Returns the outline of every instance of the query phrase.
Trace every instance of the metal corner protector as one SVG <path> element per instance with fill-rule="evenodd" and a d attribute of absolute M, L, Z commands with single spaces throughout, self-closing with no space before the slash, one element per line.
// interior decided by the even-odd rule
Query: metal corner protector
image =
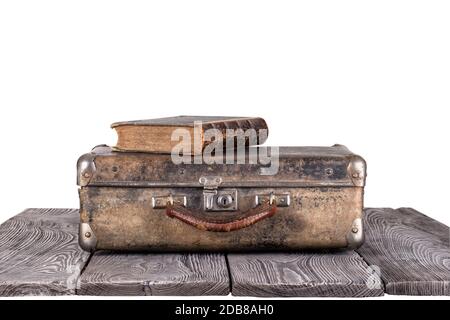
<path fill-rule="evenodd" d="M 88 185 L 91 179 L 94 174 L 96 169 L 94 159 L 95 161 L 95 154 L 91 153 L 87 153 L 80 157 L 77 162 L 77 184 L 82 187 Z"/>
<path fill-rule="evenodd" d="M 80 223 L 79 228 L 79 244 L 80 246 L 83 250 L 91 252 L 95 251 L 96 247 L 97 241 L 96 237 L 89 224 L 87 223 Z"/>
<path fill-rule="evenodd" d="M 353 185 L 359 187 L 365 187 L 367 165 L 366 162 L 361 156 L 356 155 L 351 157 L 351 159 L 348 165 L 348 172 L 352 181 Z"/>
<path fill-rule="evenodd" d="M 350 249 L 356 249 L 360 247 L 363 244 L 364 240 L 364 236 L 362 220 L 361 218 L 356 218 L 353 222 L 350 230 L 348 234 L 347 235 L 347 248 Z"/>

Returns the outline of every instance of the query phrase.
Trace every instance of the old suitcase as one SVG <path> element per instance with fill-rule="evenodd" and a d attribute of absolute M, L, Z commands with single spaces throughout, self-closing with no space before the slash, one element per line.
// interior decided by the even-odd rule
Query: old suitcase
<path fill-rule="evenodd" d="M 261 164 L 174 164 L 169 154 L 119 153 L 106 146 L 95 147 L 92 152 L 82 156 L 78 162 L 78 178 L 81 220 L 79 241 L 84 250 L 106 249 L 121 250 L 174 251 L 222 251 L 295 250 L 307 248 L 356 248 L 363 242 L 362 210 L 366 170 L 366 162 L 340 144 L 332 147 L 283 147 L 279 149 L 278 172 L 273 175 L 261 175 Z"/>

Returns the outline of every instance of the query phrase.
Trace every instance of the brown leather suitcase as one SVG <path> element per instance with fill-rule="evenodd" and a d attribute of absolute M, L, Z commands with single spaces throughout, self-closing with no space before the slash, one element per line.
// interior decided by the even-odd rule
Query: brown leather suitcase
<path fill-rule="evenodd" d="M 264 165 L 252 163 L 230 164 L 173 164 L 170 154 L 130 153 L 119 153 L 106 146 L 95 147 L 92 152 L 81 157 L 78 162 L 78 178 L 81 220 L 79 241 L 83 248 L 90 251 L 98 249 L 164 251 L 236 251 L 281 250 L 285 251 L 312 248 L 357 248 L 363 241 L 362 211 L 366 169 L 365 161 L 340 144 L 332 147 L 280 147 L 278 169 L 275 175 L 261 175 Z M 259 150 L 266 147 L 251 147 Z"/>

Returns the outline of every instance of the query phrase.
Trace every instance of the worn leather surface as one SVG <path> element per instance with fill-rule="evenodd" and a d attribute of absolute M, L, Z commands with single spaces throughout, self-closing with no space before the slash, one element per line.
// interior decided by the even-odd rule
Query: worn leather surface
<path fill-rule="evenodd" d="M 239 199 L 239 212 L 204 212 L 202 206 L 203 188 L 172 188 L 84 187 L 80 189 L 81 207 L 81 221 L 89 223 L 97 239 L 97 249 L 167 251 L 214 251 L 297 250 L 307 248 L 340 248 L 347 247 L 347 234 L 351 231 L 353 221 L 361 216 L 363 205 L 363 188 L 359 187 L 288 188 L 237 188 Z M 291 194 L 291 206 L 286 208 L 279 207 L 276 214 L 245 228 L 228 232 L 212 232 L 201 230 L 177 219 L 172 219 L 166 215 L 166 209 L 152 209 L 152 197 L 183 194 L 188 196 L 187 207 L 196 218 L 222 223 L 243 218 L 243 213 L 253 207 L 255 194 L 269 194 L 270 192 Z"/>

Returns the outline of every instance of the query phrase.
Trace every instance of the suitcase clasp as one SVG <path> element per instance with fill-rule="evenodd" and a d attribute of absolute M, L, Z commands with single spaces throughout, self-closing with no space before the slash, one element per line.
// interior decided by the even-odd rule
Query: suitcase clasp
<path fill-rule="evenodd" d="M 204 211 L 236 211 L 238 207 L 237 194 L 237 189 L 218 189 L 223 180 L 221 177 L 215 176 L 203 176 L 199 179 L 199 183 L 203 185 L 204 188 L 203 193 Z"/>
<path fill-rule="evenodd" d="M 255 206 L 261 205 L 264 201 L 270 200 L 270 202 L 275 201 L 277 207 L 289 207 L 291 203 L 291 199 L 290 194 L 286 193 L 280 194 L 275 194 L 273 193 L 269 194 L 255 195 Z"/>
<path fill-rule="evenodd" d="M 155 209 L 164 209 L 166 208 L 168 203 L 174 204 L 173 203 L 175 202 L 185 207 L 186 207 L 187 203 L 187 197 L 184 195 L 173 195 L 171 194 L 167 196 L 153 196 L 152 199 L 152 208 Z"/>

